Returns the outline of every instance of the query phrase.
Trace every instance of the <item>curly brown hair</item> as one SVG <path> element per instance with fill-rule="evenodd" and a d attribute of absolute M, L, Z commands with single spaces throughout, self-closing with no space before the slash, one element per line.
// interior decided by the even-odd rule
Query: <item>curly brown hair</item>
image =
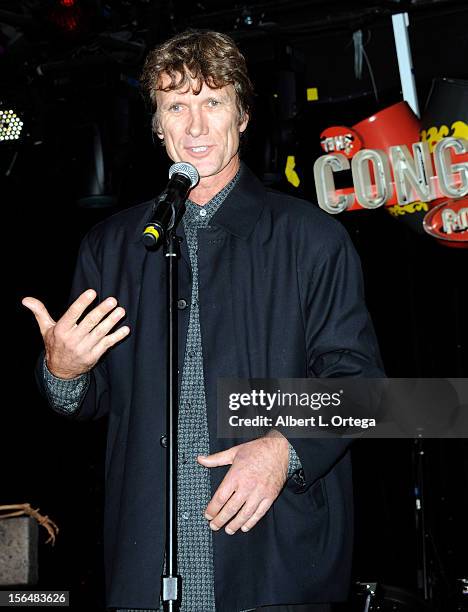
<path fill-rule="evenodd" d="M 176 35 L 153 49 L 146 58 L 141 77 L 142 88 L 149 98 L 154 109 L 153 128 L 157 132 L 159 125 L 159 119 L 156 98 L 156 90 L 171 91 L 192 85 L 193 94 L 199 94 L 205 82 L 211 88 L 220 88 L 230 84 L 234 86 L 240 123 L 246 115 L 251 116 L 253 97 L 253 86 L 248 76 L 245 59 L 233 40 L 228 36 L 219 32 L 190 29 Z M 171 83 L 162 89 L 162 74 L 167 74 L 171 79 Z"/>

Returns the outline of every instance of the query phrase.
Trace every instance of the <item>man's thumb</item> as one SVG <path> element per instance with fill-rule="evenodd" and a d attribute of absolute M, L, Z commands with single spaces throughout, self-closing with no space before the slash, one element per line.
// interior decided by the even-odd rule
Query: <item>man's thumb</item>
<path fill-rule="evenodd" d="M 198 462 L 207 467 L 216 467 L 220 466 L 229 465 L 233 462 L 235 455 L 235 451 L 233 446 L 233 448 L 222 451 L 205 456 L 201 455 L 197 457 Z"/>
<path fill-rule="evenodd" d="M 55 321 L 51 317 L 43 303 L 35 298 L 31 297 L 26 297 L 22 299 L 22 305 L 32 311 L 36 319 L 40 329 L 42 335 L 46 330 L 55 325 Z"/>

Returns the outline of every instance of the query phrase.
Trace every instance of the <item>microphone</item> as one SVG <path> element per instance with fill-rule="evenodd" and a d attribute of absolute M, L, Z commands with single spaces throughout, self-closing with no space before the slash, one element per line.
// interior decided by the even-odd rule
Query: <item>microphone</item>
<path fill-rule="evenodd" d="M 198 172 L 194 166 L 186 162 L 180 162 L 172 165 L 169 170 L 169 181 L 165 189 L 155 202 L 153 206 L 153 213 L 151 219 L 144 229 L 142 236 L 142 241 L 147 248 L 153 250 L 157 248 L 165 238 L 168 231 L 176 228 L 185 211 L 185 202 L 189 192 L 199 182 L 199 176 Z"/>

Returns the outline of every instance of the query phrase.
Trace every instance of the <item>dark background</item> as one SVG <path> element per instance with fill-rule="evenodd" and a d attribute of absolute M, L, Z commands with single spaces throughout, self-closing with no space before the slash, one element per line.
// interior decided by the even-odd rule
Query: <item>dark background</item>
<path fill-rule="evenodd" d="M 267 184 L 315 202 L 312 162 L 322 153 L 318 134 L 329 125 L 350 125 L 402 99 L 390 14 L 409 10 L 412 54 L 421 109 L 434 77 L 468 78 L 468 11 L 465 3 L 444 1 L 384 2 L 197 2 L 190 7 L 171 1 L 24 0 L 0 2 L 0 102 L 20 114 L 25 126 L 20 141 L 0 144 L 1 193 L 7 310 L 3 333 L 6 360 L 1 445 L 2 482 L 0 504 L 29 502 L 56 521 L 61 529 L 54 548 L 44 545 L 45 533 L 41 533 L 39 589 L 70 589 L 73 609 L 103 610 L 102 533 L 103 473 L 106 421 L 78 424 L 59 417 L 47 407 L 35 388 L 32 371 L 42 343 L 33 315 L 20 304 L 26 294 L 42 299 L 55 319 L 64 312 L 79 241 L 91 226 L 113 213 L 156 195 L 165 184 L 169 163 L 161 146 L 152 144 L 150 112 L 137 86 L 145 52 L 154 44 L 187 27 L 213 28 L 233 35 L 245 53 L 257 92 L 256 107 L 243 147 L 243 158 Z M 389 377 L 466 377 L 467 347 L 466 250 L 447 248 L 381 209 L 340 214 L 338 218 L 347 228 L 362 259 L 368 306 L 374 322 Z M 414 522 L 413 440 L 371 440 L 358 442 L 353 449 L 356 504 L 355 580 L 378 581 L 417 592 L 416 532 Z M 468 577 L 468 490 L 467 443 L 463 440 L 429 440 L 424 443 L 428 523 L 427 539 L 434 608 L 443 612 L 455 609 L 456 578 Z M 353 33 L 361 29 L 366 52 L 361 79 L 355 74 Z M 285 181 L 283 172 L 286 156 L 295 154 L 301 185 L 297 190 Z M 90 178 L 102 152 L 104 180 L 99 197 L 90 198 Z M 306 87 L 318 88 L 318 101 L 306 102 Z M 113 206 L 90 208 L 89 203 Z"/>

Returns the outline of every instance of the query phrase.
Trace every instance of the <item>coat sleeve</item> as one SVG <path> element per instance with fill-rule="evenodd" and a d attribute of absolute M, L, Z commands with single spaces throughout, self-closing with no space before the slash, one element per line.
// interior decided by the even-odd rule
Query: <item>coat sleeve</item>
<path fill-rule="evenodd" d="M 362 272 L 359 258 L 345 229 L 338 222 L 333 222 L 330 233 L 326 234 L 320 249 L 309 255 L 305 253 L 299 270 L 302 310 L 305 334 L 309 377 L 354 377 L 381 378 L 385 376 L 374 329 L 365 304 Z M 303 470 L 298 481 L 302 490 L 306 489 L 318 479 L 326 475 L 347 450 L 351 440 L 338 438 L 315 439 L 299 438 L 289 439 L 300 460 Z"/>
<path fill-rule="evenodd" d="M 87 420 L 100 418 L 109 412 L 109 395 L 108 378 L 104 359 L 102 358 L 90 372 L 89 386 L 77 409 L 67 415 L 70 419 Z M 82 293 L 88 289 L 94 289 L 98 296 L 90 308 L 94 308 L 102 300 L 101 289 L 101 276 L 96 256 L 92 249 L 90 235 L 89 233 L 81 243 L 69 298 L 69 306 Z M 38 358 L 35 371 L 36 382 L 42 395 L 50 403 L 43 371 L 44 350 Z"/>

